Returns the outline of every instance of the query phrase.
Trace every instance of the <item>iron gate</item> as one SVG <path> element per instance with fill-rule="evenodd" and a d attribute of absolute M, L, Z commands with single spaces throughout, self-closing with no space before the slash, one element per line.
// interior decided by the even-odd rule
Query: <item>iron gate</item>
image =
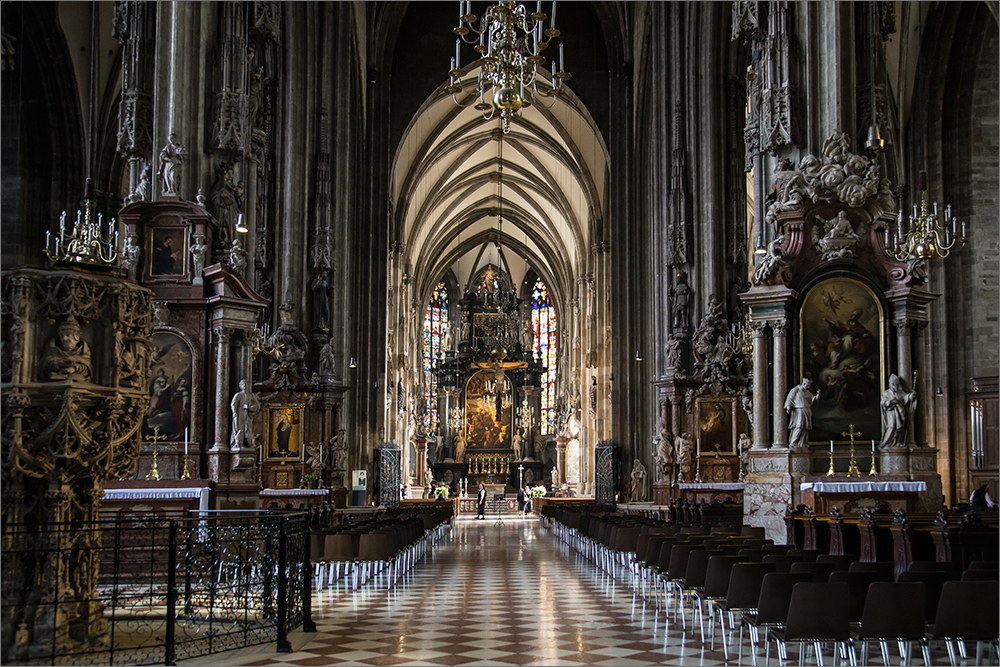
<path fill-rule="evenodd" d="M 400 506 L 401 462 L 401 451 L 390 443 L 383 443 L 377 450 L 377 487 L 376 492 L 378 505 L 395 508 Z"/>
<path fill-rule="evenodd" d="M 620 464 L 619 459 L 619 446 L 610 441 L 601 441 L 595 448 L 595 495 L 596 503 L 600 505 L 616 505 L 617 482 L 619 475 Z"/>

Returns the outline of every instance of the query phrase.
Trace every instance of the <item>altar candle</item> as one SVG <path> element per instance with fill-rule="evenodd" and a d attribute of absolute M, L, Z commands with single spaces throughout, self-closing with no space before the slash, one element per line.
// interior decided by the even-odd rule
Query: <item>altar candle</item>
<path fill-rule="evenodd" d="M 830 453 L 833 454 L 834 448 L 834 444 L 832 438 L 830 441 Z"/>
<path fill-rule="evenodd" d="M 875 451 L 875 442 L 873 438 L 871 441 L 871 447 L 873 454 Z"/>
<path fill-rule="evenodd" d="M 188 455 L 188 429 L 186 426 L 184 435 L 185 451 L 185 457 L 189 456 Z"/>

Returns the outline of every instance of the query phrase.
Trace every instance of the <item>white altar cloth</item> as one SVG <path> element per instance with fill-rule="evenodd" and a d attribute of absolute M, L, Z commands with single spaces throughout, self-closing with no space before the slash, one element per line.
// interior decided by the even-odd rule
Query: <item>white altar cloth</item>
<path fill-rule="evenodd" d="M 209 486 L 199 487 L 162 488 L 155 487 L 143 488 L 126 488 L 104 489 L 104 500 L 145 500 L 168 499 L 199 499 L 199 512 L 204 512 L 208 510 Z"/>
<path fill-rule="evenodd" d="M 871 492 L 922 492 L 927 490 L 927 484 L 923 481 L 886 481 L 880 482 L 858 481 L 856 482 L 811 482 L 803 483 L 800 487 L 802 491 L 811 490 L 821 493 L 848 493 Z"/>

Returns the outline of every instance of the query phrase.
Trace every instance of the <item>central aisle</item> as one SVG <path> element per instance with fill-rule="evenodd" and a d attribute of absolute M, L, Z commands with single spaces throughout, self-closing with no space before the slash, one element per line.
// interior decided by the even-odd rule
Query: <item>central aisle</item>
<path fill-rule="evenodd" d="M 318 633 L 294 633 L 294 653 L 274 654 L 272 644 L 256 650 L 208 657 L 214 665 L 315 665 L 348 664 L 387 665 L 567 665 L 724 664 L 718 640 L 715 653 L 704 649 L 690 631 L 683 637 L 678 620 L 665 634 L 663 613 L 633 593 L 625 582 L 615 582 L 551 533 L 536 516 L 505 515 L 503 526 L 495 526 L 495 517 L 480 522 L 471 517 L 458 518 L 442 542 L 391 589 L 370 586 L 356 592 L 342 585 L 314 593 L 314 616 Z"/>

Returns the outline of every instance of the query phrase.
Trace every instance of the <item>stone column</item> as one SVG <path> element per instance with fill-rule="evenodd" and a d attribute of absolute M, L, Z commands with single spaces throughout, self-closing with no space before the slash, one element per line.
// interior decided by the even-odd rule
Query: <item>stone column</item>
<path fill-rule="evenodd" d="M 926 335 L 927 321 L 915 321 L 913 325 L 912 337 L 915 351 L 912 360 L 913 370 L 919 375 L 910 390 L 917 392 L 917 403 L 913 420 L 912 437 L 913 442 L 907 444 L 915 444 L 919 446 L 927 446 L 927 423 L 930 412 L 933 390 L 926 372 Z"/>
<path fill-rule="evenodd" d="M 893 323 L 897 332 L 898 365 L 896 373 L 903 382 L 905 387 L 910 388 L 912 383 L 912 372 L 913 368 L 912 364 L 910 328 L 914 323 L 911 319 L 904 317 L 897 317 Z"/>
<path fill-rule="evenodd" d="M 229 418 L 230 414 L 229 395 L 229 366 L 230 348 L 229 344 L 231 332 L 229 328 L 220 326 L 212 328 L 217 345 L 216 384 L 215 407 L 215 441 L 212 452 L 229 452 Z"/>
<path fill-rule="evenodd" d="M 454 451 L 455 441 L 458 431 L 451 426 L 451 411 L 458 405 L 458 401 L 460 390 L 456 387 L 449 387 L 444 389 L 446 400 L 446 407 L 444 415 L 446 430 L 450 435 L 450 439 L 446 448 L 445 460 L 454 460 Z"/>
<path fill-rule="evenodd" d="M 784 409 L 784 403 L 787 392 L 787 372 L 786 368 L 787 352 L 787 340 L 786 333 L 788 320 L 770 321 L 773 334 L 774 367 L 773 376 L 773 419 L 774 441 L 772 446 L 776 448 L 787 448 L 787 414 Z M 755 357 L 755 370 L 756 368 L 756 355 Z"/>
<path fill-rule="evenodd" d="M 553 481 L 553 487 L 552 492 L 556 491 L 555 485 L 560 484 L 566 480 L 566 450 L 569 439 L 562 437 L 555 437 L 556 449 L 556 461 L 557 479 Z"/>
<path fill-rule="evenodd" d="M 415 444 L 416 456 L 417 486 L 422 487 L 426 490 L 431 480 L 427 479 L 426 471 L 427 467 L 427 442 L 426 438 L 412 438 L 412 442 Z"/>
<path fill-rule="evenodd" d="M 754 345 L 753 350 L 753 409 L 754 413 L 753 428 L 753 449 L 758 450 L 768 449 L 767 421 L 768 413 L 766 364 L 765 333 L 767 322 L 763 321 L 752 321 L 751 325 L 753 332 Z"/>

